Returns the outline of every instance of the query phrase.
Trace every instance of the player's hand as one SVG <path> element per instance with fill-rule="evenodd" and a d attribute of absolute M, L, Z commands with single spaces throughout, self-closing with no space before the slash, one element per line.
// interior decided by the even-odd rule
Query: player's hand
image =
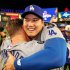
<path fill-rule="evenodd" d="M 15 58 L 9 51 L 8 54 L 8 58 L 6 63 L 3 68 L 3 70 L 15 70 L 14 65 Z"/>

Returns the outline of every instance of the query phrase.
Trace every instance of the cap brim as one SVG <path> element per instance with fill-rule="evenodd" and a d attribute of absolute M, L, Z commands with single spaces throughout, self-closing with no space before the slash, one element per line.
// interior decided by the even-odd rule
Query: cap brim
<path fill-rule="evenodd" d="M 24 12 L 21 16 L 22 18 L 26 18 L 24 17 L 28 14 L 33 14 L 37 16 L 42 19 L 44 19 L 42 17 L 37 14 L 33 12 L 29 11 L 30 12 Z"/>
<path fill-rule="evenodd" d="M 66 27 L 64 26 L 58 26 L 56 27 L 62 28 Z"/>
<path fill-rule="evenodd" d="M 70 32 L 70 30 L 65 30 L 65 32 Z"/>

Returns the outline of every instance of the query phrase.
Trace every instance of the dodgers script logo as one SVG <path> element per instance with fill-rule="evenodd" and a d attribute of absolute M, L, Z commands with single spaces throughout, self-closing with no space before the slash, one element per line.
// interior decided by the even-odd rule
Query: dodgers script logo
<path fill-rule="evenodd" d="M 12 55 L 16 57 L 17 58 L 22 58 L 24 56 L 22 55 L 21 54 L 19 50 L 13 50 L 11 51 L 10 51 Z M 8 57 L 7 50 L 5 48 L 2 52 L 2 54 L 3 58 L 7 58 Z"/>

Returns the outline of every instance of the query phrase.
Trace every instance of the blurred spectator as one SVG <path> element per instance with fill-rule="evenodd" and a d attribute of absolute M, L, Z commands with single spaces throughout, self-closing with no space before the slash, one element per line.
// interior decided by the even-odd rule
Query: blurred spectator
<path fill-rule="evenodd" d="M 54 15 L 53 15 L 50 21 L 50 23 L 54 23 L 58 21 L 58 18 Z"/>
<path fill-rule="evenodd" d="M 70 25 L 67 25 L 65 28 L 65 37 L 67 44 L 67 58 L 66 63 L 64 67 L 64 70 L 66 70 L 68 67 L 69 69 L 70 70 Z"/>
<path fill-rule="evenodd" d="M 2 25 L 1 21 L 0 23 L 0 45 L 1 45 L 4 37 L 6 37 L 6 34 L 3 32 L 4 28 Z"/>
<path fill-rule="evenodd" d="M 65 26 L 68 25 L 64 23 L 60 23 L 56 25 L 59 27 L 57 28 L 59 28 L 63 35 L 65 35 Z"/>

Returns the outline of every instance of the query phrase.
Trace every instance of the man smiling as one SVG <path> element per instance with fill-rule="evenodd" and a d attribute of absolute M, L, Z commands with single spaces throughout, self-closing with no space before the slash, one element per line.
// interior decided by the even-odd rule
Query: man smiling
<path fill-rule="evenodd" d="M 9 64 L 10 66 L 10 67 L 16 70 L 47 70 L 56 68 L 60 67 L 64 65 L 66 60 L 66 42 L 62 34 L 59 29 L 55 26 L 50 26 L 52 27 L 48 26 L 44 26 L 43 16 L 43 12 L 41 8 L 39 6 L 35 5 L 30 5 L 26 7 L 24 13 L 22 14 L 23 22 L 23 28 L 25 32 L 32 41 L 35 40 L 39 41 L 36 43 L 43 44 L 44 44 L 43 48 L 45 49 L 41 49 L 37 52 L 28 57 L 24 58 L 18 59 L 15 60 L 13 56 L 11 55 L 9 55 L 9 57 L 5 66 L 6 68 Z M 38 49 L 37 47 L 34 51 Z M 11 62 L 8 61 L 12 60 L 11 61 Z M 30 48 L 29 50 L 31 50 Z"/>

